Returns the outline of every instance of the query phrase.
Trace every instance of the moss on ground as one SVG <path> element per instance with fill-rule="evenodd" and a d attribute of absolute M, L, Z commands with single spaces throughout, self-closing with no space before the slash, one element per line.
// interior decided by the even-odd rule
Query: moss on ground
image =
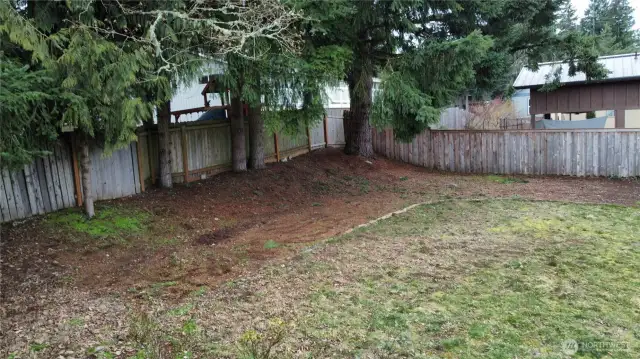
<path fill-rule="evenodd" d="M 528 183 L 528 181 L 520 178 L 513 177 L 509 177 L 494 175 L 489 175 L 485 177 L 485 178 L 490 181 L 504 184 L 521 183 Z"/>
<path fill-rule="evenodd" d="M 103 207 L 97 209 L 96 214 L 91 220 L 87 218 L 80 209 L 76 208 L 64 210 L 52 213 L 46 216 L 46 222 L 53 226 L 74 232 L 75 234 L 86 235 L 96 238 L 115 237 L 124 237 L 143 233 L 147 228 L 147 223 L 150 216 L 148 213 L 133 209 L 121 207 Z"/>

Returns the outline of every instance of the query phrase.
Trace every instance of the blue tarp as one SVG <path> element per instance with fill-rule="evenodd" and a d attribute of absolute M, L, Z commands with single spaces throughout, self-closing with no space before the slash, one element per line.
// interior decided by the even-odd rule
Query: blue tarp
<path fill-rule="evenodd" d="M 571 121 L 561 120 L 540 120 L 536 122 L 536 129 L 578 129 L 601 128 L 605 128 L 607 117 L 600 117 L 596 118 L 582 120 Z"/>
<path fill-rule="evenodd" d="M 206 112 L 200 116 L 197 120 L 198 121 L 203 121 L 217 119 L 226 119 L 226 113 L 225 109 L 211 109 Z"/>

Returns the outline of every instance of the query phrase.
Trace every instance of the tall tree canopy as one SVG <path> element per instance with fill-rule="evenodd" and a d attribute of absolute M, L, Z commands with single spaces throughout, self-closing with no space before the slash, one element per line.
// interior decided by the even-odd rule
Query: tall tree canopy
<path fill-rule="evenodd" d="M 604 31 L 606 23 L 608 21 L 610 5 L 609 0 L 590 0 L 588 7 L 585 11 L 584 15 L 580 21 L 580 26 L 583 32 L 592 35 L 600 35 Z"/>
<path fill-rule="evenodd" d="M 353 154 L 372 156 L 370 123 L 393 126 L 396 135 L 403 139 L 409 139 L 437 120 L 440 108 L 451 103 L 457 95 L 472 89 L 479 94 L 493 94 L 506 91 L 509 84 L 512 66 L 516 58 L 525 58 L 528 64 L 535 68 L 538 62 L 553 54 L 563 60 L 571 60 L 573 70 L 585 70 L 592 76 L 603 76 L 602 70 L 595 64 L 597 55 L 578 35 L 560 36 L 555 29 L 555 20 L 562 0 L 446 1 L 432 0 L 344 1 L 309 2 L 305 9 L 308 13 L 322 13 L 322 30 L 312 34 L 315 44 L 337 44 L 350 50 L 352 55 L 348 62 L 344 76 L 349 86 L 351 101 L 351 114 L 345 122 L 346 141 L 345 152 Z M 383 81 L 375 100 L 376 104 L 372 105 L 372 79 L 378 75 Z"/>
<path fill-rule="evenodd" d="M 3 60 L 11 60 L 18 68 L 28 72 L 42 71 L 51 86 L 45 86 L 29 77 L 23 88 L 32 90 L 41 86 L 40 93 L 22 91 L 17 85 L 0 94 L 4 98 L 23 104 L 47 97 L 47 101 L 39 102 L 48 109 L 34 112 L 35 118 L 29 119 L 26 111 L 14 106 L 2 121 L 12 121 L 12 126 L 1 126 L 11 131 L 2 132 L 0 153 L 5 162 L 26 163 L 44 147 L 39 140 L 55 138 L 55 130 L 64 125 L 75 128 L 83 141 L 82 154 L 87 154 L 88 141 L 97 142 L 110 150 L 134 140 L 136 127 L 152 117 L 154 107 L 169 100 L 178 82 L 197 77 L 203 63 L 230 53 L 253 58 L 255 54 L 243 53 L 246 42 L 256 38 L 267 38 L 285 48 L 297 47 L 299 35 L 288 30 L 290 25 L 300 18 L 298 12 L 289 10 L 279 0 L 267 0 L 249 3 L 241 0 L 176 0 L 172 1 L 84 0 L 50 1 L 0 0 L 0 30 Z M 17 76 L 21 72 L 7 66 L 2 69 L 3 82 L 17 84 L 18 80 L 8 76 Z M 83 158 L 83 186 L 90 200 L 89 161 Z M 15 140 L 26 137 L 26 133 L 44 133 L 35 140 Z"/>
<path fill-rule="evenodd" d="M 208 1 L 139 1 L 119 0 L 87 1 L 83 0 L 51 1 L 0 0 L 0 32 L 3 58 L 27 72 L 44 71 L 37 76 L 27 77 L 39 80 L 31 86 L 26 81 L 23 87 L 39 87 L 40 96 L 46 95 L 53 100 L 52 107 L 59 116 L 45 116 L 46 110 L 37 112 L 43 119 L 26 118 L 27 108 L 18 113 L 15 106 L 9 116 L 3 116 L 3 122 L 11 117 L 12 123 L 48 123 L 59 128 L 63 123 L 100 139 L 107 148 L 125 144 L 135 138 L 135 129 L 143 120 L 151 118 L 154 105 L 170 98 L 176 84 L 182 80 L 189 80 L 200 75 L 198 71 L 207 60 L 232 52 L 251 57 L 256 55 L 242 53 L 245 43 L 254 38 L 267 38 L 285 48 L 297 47 L 297 35 L 286 30 L 291 23 L 300 19 L 296 12 L 289 11 L 276 0 L 260 1 L 244 7 L 242 0 Z M 38 153 L 38 142 L 26 143 L 10 152 Z M 16 126 L 17 133 L 3 131 L 3 139 L 28 132 L 29 126 Z M 11 156 L 4 140 L 2 151 L 6 158 L 20 158 L 24 161 L 30 161 L 28 156 Z M 9 70 L 8 62 L 3 71 L 3 81 L 10 82 L 9 76 L 17 76 L 18 72 Z M 22 95 L 18 88 L 4 87 L 5 92 L 12 90 L 11 95 L 18 97 Z M 22 101 L 32 101 L 36 94 L 31 91 L 24 94 Z M 45 101 L 39 101 L 40 106 L 46 105 Z"/>
<path fill-rule="evenodd" d="M 322 119 L 326 97 L 324 92 L 328 85 L 336 85 L 343 76 L 346 60 L 350 54 L 348 49 L 333 44 L 317 45 L 309 40 L 312 33 L 316 31 L 322 22 L 315 16 L 321 13 L 309 13 L 294 25 L 296 31 L 303 35 L 299 52 L 284 51 L 280 46 L 269 39 L 263 39 L 246 42 L 245 52 L 263 54 L 258 58 L 233 56 L 228 59 L 222 79 L 224 86 L 237 94 L 238 98 L 248 106 L 249 139 L 250 149 L 249 163 L 252 168 L 264 168 L 264 128 L 274 131 L 291 133 L 298 132 L 305 126 L 309 126 Z M 243 132 L 238 127 L 237 149 L 239 153 L 236 157 L 242 157 Z M 293 9 L 299 9 L 301 4 L 295 0 L 284 2 Z M 240 121 L 235 116 L 233 120 Z"/>
<path fill-rule="evenodd" d="M 571 0 L 563 0 L 560 5 L 557 14 L 557 18 L 556 22 L 558 31 L 561 33 L 565 33 L 570 31 L 574 31 L 578 29 L 577 17 L 577 13 L 575 9 L 572 4 Z"/>
<path fill-rule="evenodd" d="M 607 18 L 607 22 L 610 27 L 611 33 L 614 40 L 613 43 L 619 47 L 624 49 L 633 46 L 637 46 L 639 41 L 637 32 L 632 30 L 635 23 L 633 16 L 634 9 L 631 7 L 628 0 L 612 0 L 611 3 Z"/>
<path fill-rule="evenodd" d="M 580 32 L 585 36 L 591 36 L 593 43 L 593 48 L 601 55 L 612 55 L 633 52 L 640 50 L 640 33 L 633 29 L 635 22 L 633 16 L 633 10 L 628 0 L 591 0 L 589 6 L 580 22 Z M 564 25 L 559 17 L 558 22 L 559 29 Z"/>
<path fill-rule="evenodd" d="M 32 161 L 33 157 L 47 154 L 45 144 L 52 142 L 57 138 L 59 128 L 56 117 L 59 113 L 49 105 L 58 95 L 60 90 L 49 72 L 41 69 L 32 70 L 27 66 L 0 52 L 0 117 L 0 125 L 2 129 L 0 133 L 0 161 L 4 166 L 15 167 Z"/>

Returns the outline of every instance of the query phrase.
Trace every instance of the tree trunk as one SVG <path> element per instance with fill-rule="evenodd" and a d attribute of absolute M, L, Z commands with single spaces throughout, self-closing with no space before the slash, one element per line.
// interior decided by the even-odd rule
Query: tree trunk
<path fill-rule="evenodd" d="M 234 172 L 241 172 L 247 170 L 246 151 L 246 143 L 244 129 L 244 119 L 241 99 L 237 96 L 231 97 L 231 117 L 230 122 L 232 141 L 232 168 Z"/>
<path fill-rule="evenodd" d="M 264 125 L 261 113 L 261 105 L 256 106 L 250 106 L 248 115 L 250 143 L 250 168 L 255 169 L 265 169 L 264 132 Z"/>
<path fill-rule="evenodd" d="M 85 211 L 88 217 L 91 218 L 95 215 L 94 202 L 92 191 L 91 182 L 91 162 L 89 154 L 89 143 L 87 135 L 83 135 L 81 140 L 80 149 L 80 154 L 81 176 L 82 182 Z"/>
<path fill-rule="evenodd" d="M 171 137 L 169 131 L 169 124 L 171 117 L 170 102 L 168 101 L 158 107 L 157 115 L 158 119 L 158 141 L 160 169 L 160 183 L 163 188 L 172 188 L 171 157 Z"/>
<path fill-rule="evenodd" d="M 374 155 L 372 143 L 371 127 L 369 123 L 369 117 L 372 104 L 372 97 L 373 77 L 371 73 L 365 69 L 363 64 L 355 64 L 351 74 L 348 79 L 350 99 L 350 112 L 348 117 L 344 119 L 345 141 L 345 148 L 344 150 L 346 154 L 370 157 Z"/>

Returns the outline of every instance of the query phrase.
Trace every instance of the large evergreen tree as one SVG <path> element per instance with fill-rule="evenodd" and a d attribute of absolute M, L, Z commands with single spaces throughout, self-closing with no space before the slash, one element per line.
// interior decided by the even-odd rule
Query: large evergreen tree
<path fill-rule="evenodd" d="M 448 1 L 426 0 L 399 0 L 381 1 L 370 0 L 366 1 L 336 1 L 318 4 L 312 1 L 306 11 L 324 12 L 323 30 L 314 34 L 314 42 L 321 44 L 334 43 L 348 48 L 352 53 L 345 75 L 351 98 L 351 114 L 345 122 L 346 153 L 372 156 L 370 117 L 372 113 L 372 80 L 374 76 L 382 76 L 383 83 L 376 99 L 380 104 L 375 106 L 375 123 L 393 126 L 396 134 L 407 140 L 438 118 L 439 108 L 448 105 L 462 92 L 472 89 L 479 94 L 492 94 L 505 89 L 512 64 L 517 57 L 524 57 L 534 69 L 538 62 L 553 54 L 563 60 L 572 60 L 572 70 L 585 70 L 592 76 L 602 76 L 601 68 L 595 64 L 597 54 L 585 47 L 585 41 L 576 35 L 562 37 L 557 34 L 554 23 L 561 0 Z"/>
<path fill-rule="evenodd" d="M 262 53 L 251 51 L 251 43 L 265 39 L 279 47 L 282 52 L 290 52 L 298 47 L 298 34 L 291 25 L 300 20 L 299 13 L 286 6 L 277 0 L 264 0 L 256 2 L 250 2 L 239 0 L 213 1 L 185 1 L 170 1 L 165 7 L 146 9 L 133 6 L 126 12 L 137 17 L 148 18 L 149 26 L 145 40 L 149 39 L 155 48 L 159 72 L 173 84 L 172 90 L 178 82 L 205 74 L 199 71 L 207 68 L 204 64 L 213 62 L 220 64 L 220 60 L 225 59 L 229 69 L 231 63 L 243 63 L 245 59 L 256 59 L 262 57 Z M 168 133 L 171 114 L 168 97 L 158 105 L 158 116 L 160 173 L 162 187 L 171 187 L 171 145 Z M 244 143 L 244 120 L 239 96 L 242 91 L 231 91 L 237 96 L 233 97 L 231 114 L 234 170 L 241 171 L 246 169 L 246 157 Z M 244 80 L 242 74 L 237 72 L 233 87 L 243 84 Z"/>
<path fill-rule="evenodd" d="M 279 44 L 265 38 L 248 42 L 245 47 L 245 52 L 249 54 L 263 54 L 258 57 L 233 57 L 232 61 L 227 61 L 223 77 L 223 87 L 231 89 L 232 94 L 236 93 L 239 100 L 247 105 L 247 116 L 249 127 L 249 167 L 256 169 L 264 168 L 264 128 L 279 132 L 298 133 L 303 127 L 313 125 L 322 119 L 324 111 L 325 88 L 329 85 L 335 85 L 343 77 L 345 63 L 350 51 L 342 47 L 330 44 L 317 46 L 309 39 L 310 34 L 317 30 L 320 22 L 316 14 L 309 13 L 295 24 L 296 31 L 302 34 L 302 42 L 300 51 L 295 53 L 282 48 Z M 244 131 L 233 131 L 235 142 L 244 144 Z M 236 122 L 234 129 L 240 127 L 240 118 L 243 112 L 231 111 L 239 116 L 232 116 L 232 122 Z M 242 149 L 234 146 L 235 158 L 243 158 Z M 293 8 L 300 6 L 300 2 L 293 1 L 286 3 Z"/>
<path fill-rule="evenodd" d="M 563 0 L 560 5 L 557 14 L 556 27 L 560 33 L 564 33 L 577 30 L 578 28 L 577 16 L 576 11 L 571 2 L 571 0 Z"/>
<path fill-rule="evenodd" d="M 47 154 L 46 145 L 54 141 L 58 137 L 59 122 L 57 118 L 58 112 L 52 109 L 51 102 L 58 97 L 60 90 L 56 85 L 52 75 L 44 69 L 33 69 L 12 58 L 5 53 L 0 53 L 0 107 L 0 125 L 2 129 L 0 133 L 0 164 L 12 168 L 17 168 L 32 161 L 33 157 Z"/>
<path fill-rule="evenodd" d="M 60 115 L 45 119 L 54 126 L 65 125 L 75 127 L 83 146 L 81 153 L 86 210 L 90 217 L 93 213 L 88 147 L 90 142 L 97 142 L 109 150 L 125 144 L 134 139 L 137 126 L 151 118 L 154 105 L 166 104 L 178 82 L 198 76 L 197 69 L 209 59 L 232 53 L 242 54 L 243 46 L 249 39 L 267 37 L 286 46 L 294 46 L 297 35 L 288 31 L 288 26 L 299 18 L 296 12 L 288 10 L 276 0 L 269 0 L 252 3 L 248 6 L 242 0 L 210 1 L 84 1 L 49 2 L 0 0 L 0 33 L 3 37 L 2 51 L 11 48 L 14 60 L 26 64 L 34 63 L 33 71 L 41 68 L 53 77 L 53 88 L 61 88 L 61 93 L 47 104 Z M 13 142 L 11 148 L 3 141 L 0 153 L 16 153 L 2 156 L 9 158 L 22 158 L 25 162 L 28 156 L 39 153 L 37 141 Z M 17 126 L 12 127 L 14 137 L 33 130 L 36 124 L 25 119 L 12 119 Z M 168 119 L 168 108 L 159 113 L 158 119 Z M 169 174 L 166 186 L 171 185 L 169 166 L 162 166 Z M 18 72 L 3 70 L 3 77 Z M 160 157 L 166 159 L 169 154 L 165 151 Z"/>
<path fill-rule="evenodd" d="M 613 37 L 613 43 L 620 48 L 628 48 L 634 45 L 637 45 L 637 34 L 633 29 L 635 22 L 633 16 L 634 9 L 631 7 L 628 0 L 611 0 L 610 8 L 608 12 L 607 23 L 610 27 L 611 33 Z"/>
<path fill-rule="evenodd" d="M 640 39 L 637 31 L 633 30 L 635 22 L 633 16 L 633 9 L 630 5 L 628 0 L 592 0 L 581 21 L 580 31 L 586 36 L 591 36 L 594 43 L 593 48 L 597 51 L 599 55 L 612 55 L 631 52 L 638 51 L 640 44 Z"/>
<path fill-rule="evenodd" d="M 608 20 L 610 11 L 609 10 L 611 5 L 609 0 L 590 0 L 589 4 L 580 22 L 582 32 L 591 35 L 600 35 L 604 30 Z"/>
<path fill-rule="evenodd" d="M 4 1 L 0 10 L 4 25 L 0 29 L 9 42 L 2 47 L 11 46 L 26 60 L 30 56 L 37 61 L 33 68 L 41 68 L 53 77 L 53 85 L 61 90 L 58 96 L 47 103 L 57 114 L 52 123 L 75 128 L 81 145 L 82 180 L 86 210 L 90 218 L 94 213 L 90 174 L 89 145 L 90 139 L 98 139 L 107 150 L 123 145 L 134 139 L 137 124 L 151 115 L 152 104 L 145 103 L 133 90 L 138 78 L 147 78 L 150 84 L 157 79 L 144 76 L 150 68 L 151 52 L 133 43 L 127 46 L 119 46 L 92 29 L 99 23 L 106 9 L 101 6 L 94 7 L 84 2 L 37 2 L 11 3 Z M 33 127 L 28 125 L 23 131 L 32 131 Z M 25 123 L 20 119 L 14 118 L 15 123 Z"/>

